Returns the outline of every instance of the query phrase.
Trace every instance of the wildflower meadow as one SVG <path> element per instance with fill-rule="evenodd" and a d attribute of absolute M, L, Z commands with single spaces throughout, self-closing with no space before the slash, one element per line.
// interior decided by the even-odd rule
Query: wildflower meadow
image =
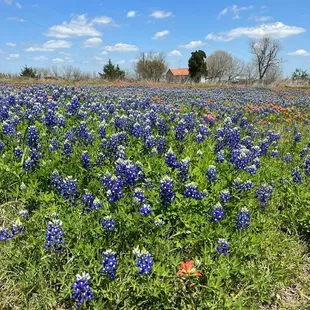
<path fill-rule="evenodd" d="M 0 86 L 0 309 L 269 309 L 279 292 L 293 284 L 303 271 L 310 233 L 310 159 L 309 116 L 310 92 L 299 90 L 280 90 L 233 88 L 198 88 L 131 86 L 62 86 L 39 84 L 26 87 Z"/>

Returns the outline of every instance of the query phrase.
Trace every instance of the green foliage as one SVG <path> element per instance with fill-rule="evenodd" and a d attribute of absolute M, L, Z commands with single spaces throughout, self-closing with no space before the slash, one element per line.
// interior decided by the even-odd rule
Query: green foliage
<path fill-rule="evenodd" d="M 20 75 L 21 77 L 32 78 L 37 78 L 38 76 L 36 71 L 35 68 L 29 67 L 28 68 L 26 64 L 25 67 L 21 69 Z"/>
<path fill-rule="evenodd" d="M 201 78 L 202 77 L 207 75 L 206 59 L 206 55 L 204 51 L 200 50 L 191 53 L 191 56 L 188 62 L 189 72 L 190 76 L 194 81 L 199 82 Z"/>
<path fill-rule="evenodd" d="M 296 68 L 292 75 L 292 79 L 295 80 L 308 80 L 309 78 L 309 73 L 308 75 L 307 70 L 297 69 Z"/>
<path fill-rule="evenodd" d="M 108 63 L 103 67 L 103 73 L 100 73 L 99 71 L 99 76 L 104 79 L 111 80 L 109 81 L 118 80 L 124 79 L 125 75 L 125 71 L 124 71 L 120 69 L 118 64 L 115 66 L 110 59 L 109 59 Z"/>

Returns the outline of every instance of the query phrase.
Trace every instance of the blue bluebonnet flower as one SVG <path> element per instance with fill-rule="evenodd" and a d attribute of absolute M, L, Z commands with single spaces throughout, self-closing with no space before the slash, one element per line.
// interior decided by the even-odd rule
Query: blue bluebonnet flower
<path fill-rule="evenodd" d="M 3 152 L 4 150 L 4 144 L 1 140 L 0 142 L 0 152 Z"/>
<path fill-rule="evenodd" d="M 107 122 L 103 121 L 99 124 L 98 132 L 101 139 L 105 138 L 106 136 L 106 123 Z"/>
<path fill-rule="evenodd" d="M 240 212 L 237 215 L 236 228 L 239 230 L 244 230 L 249 227 L 250 223 L 250 217 L 251 213 L 246 208 L 242 208 Z"/>
<path fill-rule="evenodd" d="M 12 238 L 14 236 L 8 231 L 10 230 L 3 228 L 5 227 L 0 227 L 0 241 L 5 241 Z"/>
<path fill-rule="evenodd" d="M 3 122 L 2 131 L 5 136 L 14 136 L 16 129 L 13 123 L 6 121 Z"/>
<path fill-rule="evenodd" d="M 173 202 L 174 198 L 174 191 L 173 193 L 174 188 L 173 181 L 170 177 L 166 176 L 162 178 L 160 186 L 160 193 L 161 203 L 165 206 L 167 206 Z"/>
<path fill-rule="evenodd" d="M 225 215 L 225 213 L 221 204 L 220 203 L 216 203 L 218 204 L 214 205 L 213 210 L 210 214 L 211 218 L 210 221 L 213 222 L 218 222 L 223 219 L 223 218 Z"/>
<path fill-rule="evenodd" d="M 147 204 L 143 204 L 139 210 L 140 212 L 140 216 L 144 217 L 148 216 L 152 214 L 152 210 L 150 206 L 150 205 Z"/>
<path fill-rule="evenodd" d="M 78 194 L 78 190 L 76 180 L 71 176 L 67 176 L 63 181 L 61 188 L 61 194 L 65 200 L 66 199 L 70 201 L 70 202 L 74 202 Z"/>
<path fill-rule="evenodd" d="M 212 183 L 214 183 L 216 181 L 217 177 L 217 171 L 215 166 L 213 165 L 209 165 L 208 170 L 207 168 L 206 176 L 207 180 L 208 180 Z"/>
<path fill-rule="evenodd" d="M 292 161 L 292 155 L 289 153 L 287 153 L 283 158 L 282 160 L 285 162 L 289 162 Z"/>
<path fill-rule="evenodd" d="M 190 163 L 191 159 L 188 157 L 179 162 L 178 169 L 178 178 L 183 182 L 187 181 L 188 180 L 189 170 Z"/>
<path fill-rule="evenodd" d="M 111 250 L 107 250 L 102 253 L 104 257 L 102 262 L 99 264 L 103 265 L 103 267 L 100 271 L 100 273 L 107 274 L 111 280 L 116 278 L 116 274 L 115 274 L 117 270 L 118 261 L 116 257 L 116 252 L 115 252 Z"/>
<path fill-rule="evenodd" d="M 199 191 L 197 188 L 197 186 L 193 181 L 192 183 L 186 184 L 185 187 L 184 193 L 183 193 L 185 198 L 192 198 L 197 200 L 202 199 L 205 197 L 204 193 Z"/>
<path fill-rule="evenodd" d="M 96 160 L 96 165 L 100 167 L 103 165 L 104 165 L 106 158 L 105 154 L 101 152 L 99 152 Z"/>
<path fill-rule="evenodd" d="M 228 255 L 229 247 L 228 243 L 227 243 L 226 239 L 222 238 L 218 239 L 217 242 L 216 253 L 221 254 L 225 255 L 224 256 Z"/>
<path fill-rule="evenodd" d="M 168 127 L 166 122 L 164 118 L 159 118 L 157 121 L 157 126 L 158 134 L 163 136 L 167 135 L 168 131 Z"/>
<path fill-rule="evenodd" d="M 55 139 L 51 139 L 50 141 L 49 148 L 50 152 L 56 152 L 58 149 L 58 141 Z"/>
<path fill-rule="evenodd" d="M 266 208 L 264 207 L 268 206 L 271 195 L 273 192 L 273 188 L 272 186 L 267 184 L 262 184 L 264 185 L 259 186 L 255 193 L 255 198 L 257 198 L 260 204 L 261 209 L 262 208 Z"/>
<path fill-rule="evenodd" d="M 117 176 L 121 178 L 123 187 L 124 186 L 133 186 L 137 183 L 136 182 L 140 176 L 139 172 L 141 172 L 141 167 L 139 167 L 129 160 L 124 160 L 119 158 L 115 163 L 115 171 Z"/>
<path fill-rule="evenodd" d="M 123 145 L 119 145 L 117 148 L 117 150 L 115 155 L 116 159 L 121 159 L 125 160 L 127 156 L 126 155 L 126 149 Z"/>
<path fill-rule="evenodd" d="M 64 235 L 64 233 L 62 229 L 62 223 L 61 221 L 57 219 L 53 219 L 53 220 L 49 222 L 46 228 L 47 230 L 45 238 L 46 240 L 45 249 L 48 250 L 51 248 L 55 251 L 62 251 L 62 245 L 65 243 L 62 238 Z"/>
<path fill-rule="evenodd" d="M 159 154 L 164 154 L 166 151 L 166 142 L 165 138 L 159 138 L 157 141 L 157 150 Z"/>
<path fill-rule="evenodd" d="M 63 180 L 62 176 L 61 176 L 57 170 L 55 170 L 52 174 L 50 184 L 51 182 L 51 184 L 53 188 L 54 189 L 59 193 L 61 193 L 62 186 Z"/>
<path fill-rule="evenodd" d="M 137 204 L 141 204 L 145 203 L 146 199 L 145 195 L 143 190 L 139 188 L 136 188 L 133 194 L 132 195 L 134 198 L 134 202 L 139 203 Z"/>
<path fill-rule="evenodd" d="M 83 152 L 80 159 L 81 161 L 82 167 L 86 169 L 89 169 L 91 166 L 90 155 L 87 151 L 83 151 Z"/>
<path fill-rule="evenodd" d="M 304 171 L 307 176 L 309 176 L 310 174 L 310 156 L 307 156 L 307 157 L 303 165 Z"/>
<path fill-rule="evenodd" d="M 291 173 L 293 180 L 294 183 L 302 184 L 302 175 L 300 171 L 296 168 L 292 170 L 292 175 Z"/>
<path fill-rule="evenodd" d="M 26 142 L 26 144 L 30 147 L 37 147 L 39 142 L 39 133 L 35 126 L 29 126 L 27 133 Z"/>
<path fill-rule="evenodd" d="M 272 150 L 270 154 L 272 156 L 270 157 L 277 158 L 280 156 L 279 150 L 278 152 L 278 149 L 275 149 L 273 150 Z"/>
<path fill-rule="evenodd" d="M 92 209 L 92 208 L 95 198 L 91 193 L 87 193 L 83 195 L 81 201 L 82 199 L 82 205 L 83 203 L 84 208 L 88 209 Z"/>
<path fill-rule="evenodd" d="M 216 155 L 216 161 L 217 163 L 221 163 L 225 161 L 225 157 L 224 150 L 220 150 Z"/>
<path fill-rule="evenodd" d="M 103 229 L 107 231 L 114 231 L 112 230 L 116 229 L 115 223 L 116 221 L 110 216 L 105 216 L 101 222 L 102 226 Z"/>
<path fill-rule="evenodd" d="M 76 280 L 74 284 L 72 286 L 73 292 L 72 299 L 77 301 L 77 306 L 80 307 L 84 302 L 85 301 L 92 301 L 94 297 L 94 294 L 91 289 L 89 284 L 89 280 L 91 279 L 90 275 L 87 273 L 83 272 L 81 277 L 80 275 L 76 275 Z"/>
<path fill-rule="evenodd" d="M 65 140 L 64 143 L 63 147 L 62 148 L 62 152 L 63 156 L 68 157 L 73 154 L 73 147 L 70 141 L 69 140 Z"/>
<path fill-rule="evenodd" d="M 246 168 L 245 170 L 249 173 L 252 174 L 256 174 L 257 173 L 257 169 L 256 165 L 252 165 L 247 167 Z"/>
<path fill-rule="evenodd" d="M 220 193 L 220 200 L 223 205 L 224 205 L 228 202 L 229 202 L 231 198 L 231 194 L 230 194 L 229 190 L 222 190 Z"/>
<path fill-rule="evenodd" d="M 143 133 L 143 131 L 142 126 L 138 123 L 137 122 L 133 124 L 132 129 L 132 134 L 133 136 L 138 138 L 141 137 L 142 137 Z"/>
<path fill-rule="evenodd" d="M 231 156 L 230 161 L 233 165 L 234 163 L 238 169 L 244 169 L 248 166 L 251 161 L 251 153 L 248 149 L 243 146 L 241 148 L 235 149 L 231 152 Z"/>
<path fill-rule="evenodd" d="M 254 188 L 254 185 L 252 181 L 249 180 L 245 182 L 244 185 L 244 190 L 252 190 L 250 189 Z"/>
<path fill-rule="evenodd" d="M 112 176 L 109 182 L 107 188 L 108 186 L 107 196 L 109 201 L 112 202 L 116 202 L 122 198 L 124 197 L 124 195 L 122 191 L 123 187 L 123 182 L 120 176 L 116 177 L 117 176 Z"/>
<path fill-rule="evenodd" d="M 19 214 L 21 218 L 27 218 L 29 215 L 29 213 L 27 209 L 22 209 L 24 210 L 19 211 Z"/>
<path fill-rule="evenodd" d="M 147 276 L 152 272 L 152 270 L 154 262 L 152 257 L 151 254 L 147 251 L 145 249 L 141 250 L 138 248 L 137 248 L 133 250 L 133 252 L 137 258 L 137 262 L 135 266 L 139 268 L 138 273 L 139 274 Z"/>
<path fill-rule="evenodd" d="M 295 142 L 300 142 L 302 137 L 301 133 L 296 133 L 294 139 Z"/>
<path fill-rule="evenodd" d="M 175 140 L 182 141 L 184 140 L 187 130 L 186 128 L 186 124 L 184 120 L 180 120 L 182 121 L 179 121 L 177 125 L 176 125 L 174 129 L 175 131 Z"/>
<path fill-rule="evenodd" d="M 300 153 L 300 157 L 303 158 L 307 155 L 308 151 L 308 148 L 306 147 L 302 149 Z"/>
<path fill-rule="evenodd" d="M 204 142 L 205 138 L 202 134 L 198 133 L 195 138 L 195 141 L 199 143 L 200 143 Z"/>
<path fill-rule="evenodd" d="M 20 159 L 22 157 L 23 153 L 23 151 L 18 147 L 17 146 L 14 150 L 14 155 L 15 159 Z"/>
<path fill-rule="evenodd" d="M 179 162 L 178 164 L 177 158 L 172 149 L 171 148 L 167 151 L 169 152 L 165 155 L 165 162 L 167 166 L 174 169 L 179 167 Z"/>

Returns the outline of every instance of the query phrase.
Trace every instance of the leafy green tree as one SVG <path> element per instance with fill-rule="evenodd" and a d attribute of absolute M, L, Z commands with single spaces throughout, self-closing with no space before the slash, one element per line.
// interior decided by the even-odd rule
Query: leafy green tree
<path fill-rule="evenodd" d="M 196 82 L 199 82 L 201 78 L 202 77 L 207 75 L 206 58 L 206 54 L 205 52 L 201 50 L 197 50 L 197 51 L 191 53 L 191 56 L 188 62 L 189 72 L 190 77 Z"/>
<path fill-rule="evenodd" d="M 103 67 L 103 73 L 100 73 L 99 71 L 99 76 L 104 79 L 111 80 L 124 79 L 125 75 L 125 71 L 121 70 L 118 65 L 115 66 L 110 59 L 109 59 L 108 63 Z"/>
<path fill-rule="evenodd" d="M 25 67 L 21 69 L 21 71 L 20 76 L 23 77 L 32 78 L 36 78 L 38 77 L 35 68 L 29 67 L 28 68 L 26 64 Z"/>
<path fill-rule="evenodd" d="M 292 79 L 295 80 L 304 80 L 309 79 L 309 75 L 306 70 L 298 69 L 297 69 L 293 72 L 292 77 Z"/>

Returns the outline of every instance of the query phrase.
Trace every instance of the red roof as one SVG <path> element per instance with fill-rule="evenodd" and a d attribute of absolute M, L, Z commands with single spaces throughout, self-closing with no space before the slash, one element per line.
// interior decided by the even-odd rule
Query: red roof
<path fill-rule="evenodd" d="M 189 71 L 188 68 L 180 68 L 178 69 L 169 69 L 174 76 L 187 76 L 189 75 Z"/>

